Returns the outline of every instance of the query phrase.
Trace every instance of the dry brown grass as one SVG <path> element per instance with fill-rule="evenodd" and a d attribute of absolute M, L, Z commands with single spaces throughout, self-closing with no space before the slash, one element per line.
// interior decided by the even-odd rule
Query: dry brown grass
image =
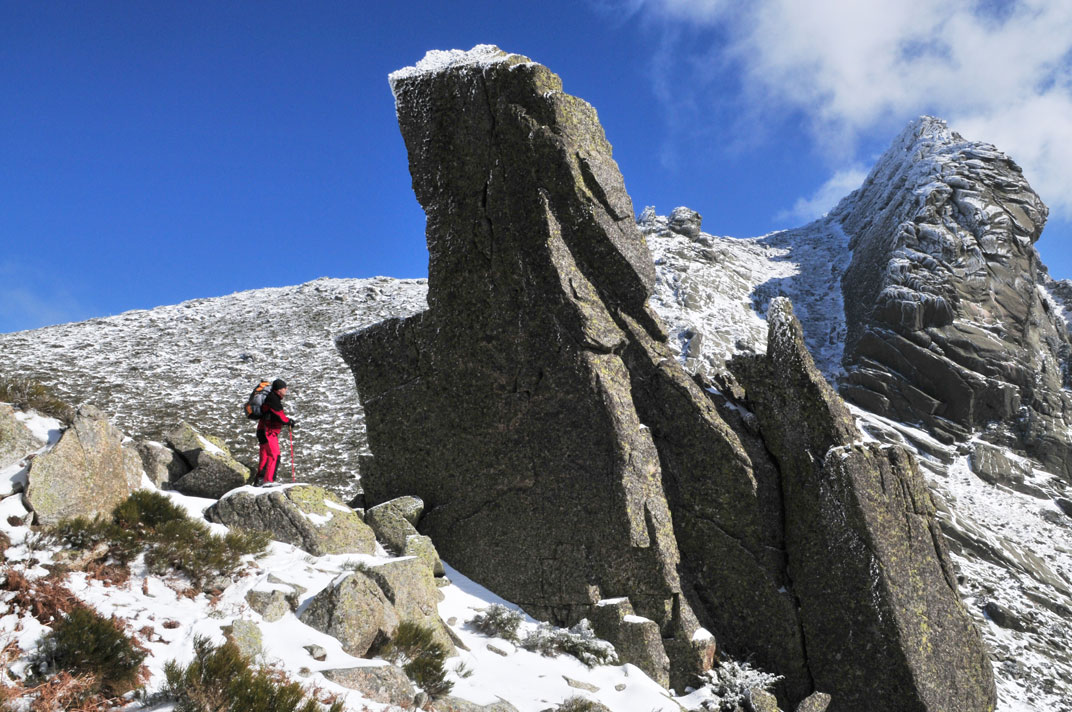
<path fill-rule="evenodd" d="M 84 606 L 67 587 L 51 576 L 30 581 L 21 570 L 8 566 L 3 571 L 3 580 L 0 584 L 0 590 L 9 591 L 15 594 L 9 603 L 13 612 L 22 612 L 30 615 L 45 625 L 49 625 L 66 615 L 76 607 Z"/>

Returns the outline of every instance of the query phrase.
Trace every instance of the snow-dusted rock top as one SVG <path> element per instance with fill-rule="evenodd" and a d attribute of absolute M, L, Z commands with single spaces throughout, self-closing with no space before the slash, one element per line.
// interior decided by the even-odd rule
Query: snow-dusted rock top
<path fill-rule="evenodd" d="M 487 44 L 480 44 L 467 51 L 458 49 L 448 50 L 430 50 L 425 55 L 416 65 L 405 67 L 389 74 L 389 81 L 393 91 L 398 83 L 405 79 L 423 74 L 434 74 L 454 67 L 471 66 L 480 68 L 504 61 L 511 55 L 493 45 Z"/>

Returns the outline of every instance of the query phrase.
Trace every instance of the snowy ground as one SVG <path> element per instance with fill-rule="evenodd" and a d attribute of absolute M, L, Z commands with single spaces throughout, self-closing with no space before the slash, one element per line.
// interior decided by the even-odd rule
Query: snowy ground
<path fill-rule="evenodd" d="M 132 563 L 130 580 L 120 585 L 108 585 L 79 572 L 68 574 L 65 584 L 75 595 L 105 616 L 116 616 L 127 622 L 148 650 L 148 693 L 159 689 L 164 681 L 163 665 L 168 661 L 188 662 L 192 657 L 194 637 L 201 636 L 221 644 L 224 639 L 223 628 L 240 619 L 255 622 L 263 633 L 263 646 L 258 661 L 286 672 L 291 678 L 345 700 L 348 710 L 379 710 L 388 708 L 326 679 L 318 671 L 384 663 L 350 656 L 337 640 L 303 624 L 293 612 L 274 622 L 267 622 L 247 604 L 246 594 L 253 589 L 270 590 L 276 585 L 268 577 L 305 586 L 304 603 L 333 581 L 354 561 L 373 567 L 391 558 L 381 550 L 379 555 L 311 555 L 286 543 L 272 542 L 267 554 L 257 559 L 249 557 L 247 569 L 218 597 L 184 594 L 187 585 L 181 577 L 162 578 L 150 574 L 140 559 Z M 439 589 L 445 594 L 438 613 L 467 648 L 448 660 L 449 679 L 455 684 L 452 694 L 483 705 L 506 699 L 521 712 L 540 712 L 578 695 L 601 702 L 617 712 L 678 712 L 681 708 L 694 709 L 715 698 L 710 689 L 702 689 L 676 699 L 632 664 L 589 668 L 571 656 L 544 657 L 498 638 L 490 638 L 468 625 L 472 618 L 493 603 L 520 610 L 447 566 L 449 585 Z M 44 575 L 57 550 L 48 547 L 25 523 L 29 517 L 18 494 L 0 499 L 0 528 L 13 544 L 4 553 L 6 564 L 35 577 Z M 12 675 L 24 676 L 32 652 L 49 629 L 30 616 L 10 612 L 0 594 L 0 648 L 14 640 L 24 654 L 9 667 Z M 61 428 L 59 421 L 27 414 L 22 418 L 38 433 L 54 443 Z M 196 518 L 215 500 L 186 497 L 170 490 L 164 493 Z M 314 660 L 304 647 L 309 645 L 320 645 L 328 654 L 323 661 Z M 537 622 L 525 616 L 520 634 L 537 628 Z M 225 533 L 226 526 L 209 524 L 216 533 Z M 152 708 L 158 712 L 172 709 L 165 703 Z M 255 487 L 241 488 L 256 493 Z"/>

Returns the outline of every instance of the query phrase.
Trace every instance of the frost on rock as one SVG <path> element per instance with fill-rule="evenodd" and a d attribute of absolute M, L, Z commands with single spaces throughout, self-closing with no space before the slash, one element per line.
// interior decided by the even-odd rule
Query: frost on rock
<path fill-rule="evenodd" d="M 483 68 L 506 60 L 510 55 L 493 45 L 485 44 L 480 44 L 467 51 L 463 50 L 430 50 L 425 55 L 415 66 L 406 67 L 390 73 L 389 82 L 393 92 L 400 81 L 422 74 L 433 74 L 457 67 L 469 66 L 475 68 Z"/>

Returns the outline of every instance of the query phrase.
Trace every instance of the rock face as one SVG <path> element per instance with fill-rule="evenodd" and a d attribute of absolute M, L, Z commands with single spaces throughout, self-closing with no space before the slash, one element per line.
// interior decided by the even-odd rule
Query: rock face
<path fill-rule="evenodd" d="M 17 462 L 27 455 L 43 447 L 45 443 L 38 440 L 27 427 L 16 418 L 14 409 L 9 404 L 0 404 L 0 469 L 3 469 Z"/>
<path fill-rule="evenodd" d="M 647 628 L 631 631 L 651 670 L 659 676 L 666 655 L 669 683 L 679 689 L 712 664 L 716 636 L 721 647 L 785 676 L 783 696 L 797 702 L 817 689 L 834 693 L 834 710 L 860 709 L 861 684 L 892 693 L 868 709 L 983 712 L 995 697 L 988 662 L 950 583 L 944 551 L 933 538 L 933 509 L 910 460 L 898 453 L 854 445 L 859 437 L 845 407 L 816 372 L 789 309 L 770 337 L 777 364 L 790 369 L 768 389 L 748 377 L 775 367 L 764 357 L 740 362 L 741 385 L 722 384 L 737 402 L 711 396 L 678 365 L 662 324 L 648 305 L 654 268 L 593 108 L 563 93 L 557 76 L 525 58 L 481 46 L 468 53 L 432 53 L 417 66 L 391 76 L 417 198 L 428 213 L 429 310 L 342 336 L 336 344 L 355 375 L 374 456 L 362 475 L 367 500 L 372 506 L 401 495 L 418 495 L 427 506 L 419 524 L 452 565 L 538 617 L 566 626 L 591 615 L 604 599 L 624 599 L 635 617 L 653 622 L 662 651 L 652 649 Z M 819 652 L 810 634 L 827 643 L 842 610 L 865 627 Z M 698 231 L 699 217 L 680 213 L 673 228 Z M 842 577 L 824 588 L 822 577 L 834 562 Z M 877 548 L 871 540 L 889 530 L 894 539 Z M 865 564 L 876 566 L 874 579 L 861 578 Z M 838 506 L 854 513 L 849 521 L 837 520 Z M 846 462 L 828 454 L 843 447 Z M 789 398 L 796 410 L 778 410 Z M 897 485 L 887 496 L 880 483 Z M 949 668 L 934 668 L 941 655 Z"/>
<path fill-rule="evenodd" d="M 1060 306 L 1046 290 L 1052 284 L 1033 245 L 1041 233 L 1048 211 L 1012 160 L 988 144 L 967 141 L 936 118 L 925 117 L 910 125 L 876 166 L 864 184 L 832 213 L 850 236 L 853 259 L 842 281 L 848 330 L 845 352 L 847 380 L 840 390 L 845 397 L 877 413 L 905 422 L 921 423 L 944 441 L 966 440 L 973 431 L 986 430 L 986 437 L 997 445 L 1017 447 L 1072 481 L 1072 445 L 1067 435 L 1072 424 L 1072 396 L 1061 388 L 1069 385 L 1070 340 Z"/>
<path fill-rule="evenodd" d="M 659 623 L 664 638 L 679 640 L 682 670 L 698 623 L 681 590 L 671 518 L 659 482 L 659 457 L 649 430 L 641 426 L 630 393 L 630 374 L 620 354 L 634 331 L 659 344 L 662 328 L 646 307 L 654 268 L 634 224 L 631 204 L 593 108 L 562 92 L 559 77 L 522 57 L 482 46 L 431 71 L 434 54 L 417 68 L 392 75 L 401 130 L 409 150 L 414 189 L 428 216 L 429 311 L 408 319 L 390 320 L 338 340 L 339 349 L 355 373 L 374 457 L 372 471 L 362 473 L 367 500 L 373 504 L 404 494 L 420 495 L 427 507 L 421 526 L 451 564 L 541 618 L 572 626 L 602 597 L 627 596 L 638 613 Z"/>
<path fill-rule="evenodd" d="M 248 491 L 241 491 L 225 496 L 206 510 L 205 517 L 210 521 L 229 526 L 267 532 L 273 539 L 296 546 L 314 555 L 349 553 L 374 554 L 376 540 L 373 531 L 335 495 L 319 487 L 308 485 L 299 485 L 278 490 L 254 494 Z"/>
<path fill-rule="evenodd" d="M 768 313 L 770 332 L 766 357 L 739 358 L 730 365 L 745 386 L 744 406 L 754 411 L 764 442 L 781 469 L 788 571 L 799 606 L 807 666 L 817 688 L 833 695 L 832 710 L 992 710 L 997 696 L 986 650 L 957 594 L 955 572 L 948 556 L 931 497 L 911 455 L 903 448 L 856 442 L 861 438 L 845 405 L 817 371 L 804 344 L 802 331 L 787 300 L 775 299 Z"/>
<path fill-rule="evenodd" d="M 90 516 L 107 513 L 140 485 L 140 470 L 133 472 L 123 442 L 124 437 L 97 408 L 84 404 L 78 410 L 72 424 L 50 451 L 35 458 L 31 465 L 25 499 L 40 525 L 52 525 L 64 518 L 81 515 Z"/>

